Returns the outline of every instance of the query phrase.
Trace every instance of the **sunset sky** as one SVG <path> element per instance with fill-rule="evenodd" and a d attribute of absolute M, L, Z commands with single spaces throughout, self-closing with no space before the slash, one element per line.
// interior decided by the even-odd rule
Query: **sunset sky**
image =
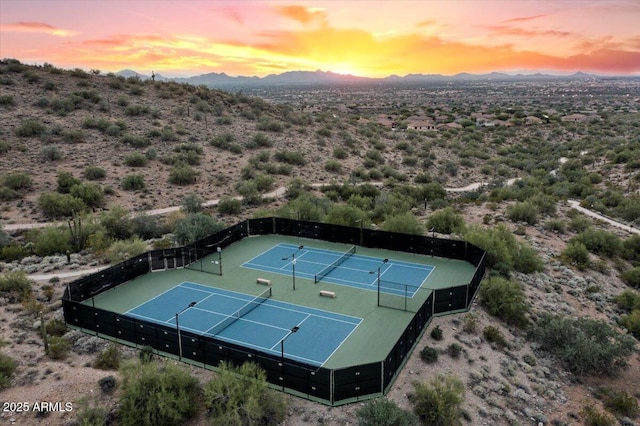
<path fill-rule="evenodd" d="M 321 70 L 372 77 L 417 73 L 450 75 L 462 72 L 481 73 L 496 71 L 513 73 L 537 71 L 564 74 L 582 71 L 601 74 L 640 75 L 640 0 L 591 0 L 408 1 L 159 1 L 90 0 L 78 1 L 55 0 L 0 0 L 0 57 L 17 59 L 28 64 L 49 63 L 62 68 L 98 69 L 106 73 L 129 68 L 144 74 L 159 73 L 168 76 L 188 76 L 212 72 L 224 72 L 230 75 L 261 76 L 295 70 Z"/>

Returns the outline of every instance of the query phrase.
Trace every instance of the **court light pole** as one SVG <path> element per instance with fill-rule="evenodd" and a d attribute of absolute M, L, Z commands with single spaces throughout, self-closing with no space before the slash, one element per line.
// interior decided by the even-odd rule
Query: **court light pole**
<path fill-rule="evenodd" d="M 289 258 L 292 258 L 291 265 L 292 263 L 292 276 L 293 290 L 295 290 L 295 269 L 296 261 L 295 256 L 298 252 L 304 248 L 304 246 L 300 245 L 295 252 L 290 255 L 292 256 L 284 257 L 283 256 L 282 260 L 289 260 Z"/>
<path fill-rule="evenodd" d="M 377 270 L 377 305 L 380 306 L 380 294 L 381 274 L 381 267 L 388 262 L 389 258 L 385 258 L 378 267 Z M 376 270 L 372 271 L 369 271 L 370 274 L 375 274 Z"/>
<path fill-rule="evenodd" d="M 281 346 L 281 366 L 282 384 L 282 388 L 283 392 L 285 388 L 285 371 L 284 364 L 285 360 L 284 355 L 284 343 L 286 339 L 294 333 L 295 333 L 299 330 L 299 326 L 294 326 L 287 334 L 287 335 L 282 338 L 280 342 Z"/>
<path fill-rule="evenodd" d="M 222 257 L 221 252 L 222 254 L 222 249 L 219 245 L 216 250 L 217 250 L 218 255 L 219 273 L 221 277 L 222 275 Z"/>
<path fill-rule="evenodd" d="M 196 305 L 198 303 L 194 301 L 191 301 L 188 306 L 183 309 L 175 314 L 176 324 L 177 335 L 179 347 L 179 359 L 181 362 L 182 356 L 182 348 L 180 331 L 179 324 L 179 315 L 185 311 L 186 310 Z"/>

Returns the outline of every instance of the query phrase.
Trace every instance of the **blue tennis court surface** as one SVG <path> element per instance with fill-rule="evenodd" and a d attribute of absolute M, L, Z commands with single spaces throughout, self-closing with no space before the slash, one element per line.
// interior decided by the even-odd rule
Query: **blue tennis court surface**
<path fill-rule="evenodd" d="M 327 267 L 337 261 L 342 260 L 343 253 L 318 248 L 304 247 L 299 250 L 299 246 L 287 244 L 278 244 L 242 265 L 243 267 L 287 275 L 292 275 L 292 254 L 295 254 L 295 270 L 296 276 L 313 280 L 320 274 L 322 281 L 364 289 L 377 291 L 378 279 L 378 268 L 380 268 L 380 291 L 391 294 L 412 297 L 424 283 L 435 267 L 390 259 L 384 264 L 382 258 L 353 254 L 347 257 L 334 269 Z"/>
<path fill-rule="evenodd" d="M 363 320 L 358 318 L 278 301 L 261 297 L 210 287 L 188 282 L 185 282 L 126 312 L 126 315 L 175 327 L 177 313 L 179 329 L 202 335 L 213 336 L 222 340 L 238 344 L 264 352 L 280 356 L 283 338 L 285 358 L 322 366 Z M 292 332 L 293 327 L 298 327 L 296 332 Z"/>

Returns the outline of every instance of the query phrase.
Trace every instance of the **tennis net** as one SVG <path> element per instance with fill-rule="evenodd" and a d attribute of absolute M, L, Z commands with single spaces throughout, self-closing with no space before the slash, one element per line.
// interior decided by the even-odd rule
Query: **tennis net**
<path fill-rule="evenodd" d="M 204 333 L 208 335 L 217 335 L 233 323 L 253 310 L 270 298 L 272 294 L 271 288 L 269 288 L 245 305 L 215 325 Z"/>
<path fill-rule="evenodd" d="M 314 282 L 317 283 L 323 278 L 335 269 L 346 260 L 353 255 L 356 251 L 356 246 L 353 246 L 343 254 L 337 259 L 319 272 L 314 276 Z"/>

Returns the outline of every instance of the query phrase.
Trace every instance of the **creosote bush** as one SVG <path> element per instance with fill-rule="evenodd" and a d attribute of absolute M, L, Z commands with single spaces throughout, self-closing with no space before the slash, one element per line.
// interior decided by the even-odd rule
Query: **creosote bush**
<path fill-rule="evenodd" d="M 118 407 L 118 414 L 123 425 L 147 425 L 166 426 L 183 424 L 197 413 L 200 399 L 201 391 L 197 380 L 189 375 L 188 371 L 180 366 L 172 363 L 160 364 L 153 362 L 144 363 L 132 362 L 124 365 L 121 369 L 121 394 Z"/>
<path fill-rule="evenodd" d="M 527 298 L 521 283 L 497 276 L 494 276 L 484 281 L 480 287 L 479 297 L 481 302 L 490 314 L 495 316 L 501 319 L 507 323 L 519 327 L 526 327 L 529 322 L 527 315 L 529 308 L 527 302 Z"/>
<path fill-rule="evenodd" d="M 626 365 L 626 359 L 635 351 L 635 341 L 633 337 L 619 333 L 606 322 L 589 318 L 568 318 L 543 314 L 529 331 L 529 337 L 539 343 L 541 348 L 557 356 L 570 371 L 579 374 L 613 374 Z"/>
<path fill-rule="evenodd" d="M 393 402 L 381 398 L 368 401 L 356 411 L 359 426 L 411 426 L 415 425 L 417 421 L 411 413 L 406 411 L 399 407 Z"/>
<path fill-rule="evenodd" d="M 461 424 L 460 419 L 462 412 L 461 406 L 463 401 L 465 390 L 463 382 L 453 375 L 439 375 L 427 383 L 413 382 L 414 392 L 410 395 L 410 399 L 414 407 L 414 412 L 422 425 L 433 425 L 456 426 Z"/>
<path fill-rule="evenodd" d="M 438 358 L 438 350 L 435 348 L 429 346 L 425 346 L 420 352 L 420 357 L 423 362 L 428 363 L 433 363 L 437 362 Z"/>
<path fill-rule="evenodd" d="M 17 367 L 17 363 L 14 359 L 3 353 L 0 353 L 0 390 L 4 389 L 9 387 L 11 383 L 11 377 L 14 373 Z"/>
<path fill-rule="evenodd" d="M 219 366 L 220 370 L 215 378 L 205 384 L 203 391 L 205 404 L 211 424 L 220 425 L 251 425 L 258 424 L 266 426 L 274 426 L 282 423 L 286 414 L 286 405 L 281 394 L 268 388 L 265 372 L 257 364 L 247 362 L 237 368 L 226 362 L 222 362 Z"/>

